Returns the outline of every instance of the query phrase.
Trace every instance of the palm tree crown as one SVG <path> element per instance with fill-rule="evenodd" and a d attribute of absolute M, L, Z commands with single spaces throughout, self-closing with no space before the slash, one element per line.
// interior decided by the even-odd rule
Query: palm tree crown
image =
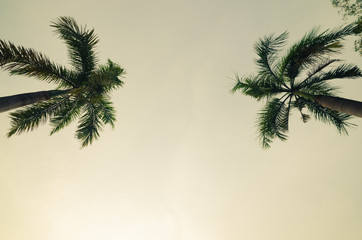
<path fill-rule="evenodd" d="M 82 143 L 82 147 L 89 145 L 98 137 L 103 125 L 108 124 L 114 127 L 115 117 L 115 110 L 111 101 L 109 93 L 123 85 L 122 77 L 125 73 L 124 69 L 110 60 L 104 65 L 98 65 L 98 60 L 95 53 L 95 49 L 98 39 L 93 30 L 89 30 L 84 27 L 78 25 L 72 17 L 61 17 L 50 24 L 67 46 L 72 69 L 68 69 L 51 61 L 45 56 L 32 49 L 14 45 L 13 43 L 0 40 L 0 67 L 9 71 L 13 75 L 33 76 L 41 80 L 57 85 L 57 90 L 45 91 L 46 98 L 41 100 L 30 100 L 35 103 L 14 112 L 10 113 L 11 121 L 11 127 L 7 136 L 18 134 L 32 130 L 49 119 L 52 127 L 51 134 L 60 130 L 79 117 L 79 122 L 76 132 L 76 136 Z M 13 108 L 9 107 L 5 110 Z"/>
<path fill-rule="evenodd" d="M 355 78 L 361 76 L 361 71 L 356 65 L 342 64 L 332 68 L 333 63 L 339 62 L 341 60 L 330 58 L 331 54 L 340 52 L 342 46 L 341 41 L 347 36 L 353 34 L 357 31 L 357 27 L 354 23 L 345 27 L 319 33 L 317 29 L 311 31 L 289 49 L 284 56 L 280 56 L 280 51 L 287 38 L 289 33 L 285 32 L 278 36 L 272 35 L 262 38 L 255 44 L 254 48 L 257 55 L 256 63 L 258 67 L 258 74 L 245 77 L 236 76 L 237 81 L 231 92 L 239 90 L 245 95 L 252 97 L 258 100 L 266 99 L 266 104 L 259 114 L 257 122 L 258 131 L 261 143 L 264 148 L 269 148 L 273 138 L 278 138 L 282 140 L 287 140 L 288 122 L 291 109 L 296 109 L 301 112 L 302 120 L 305 122 L 311 117 L 301 111 L 306 108 L 317 119 L 334 125 L 340 133 L 347 133 L 346 127 L 351 125 L 348 121 L 354 112 L 341 112 L 337 109 L 323 107 L 317 100 L 322 97 L 331 97 L 335 96 L 336 88 L 330 85 L 329 80 L 340 78 Z M 359 104 L 358 114 L 362 113 L 362 103 L 356 101 L 346 100 Z"/>

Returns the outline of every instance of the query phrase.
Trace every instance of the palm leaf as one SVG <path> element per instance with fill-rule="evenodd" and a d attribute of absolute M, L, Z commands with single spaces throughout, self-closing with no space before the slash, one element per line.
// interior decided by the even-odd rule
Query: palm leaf
<path fill-rule="evenodd" d="M 51 135 L 57 132 L 63 128 L 68 125 L 73 121 L 79 116 L 81 106 L 80 101 L 79 99 L 75 99 L 73 100 L 69 100 L 62 105 L 61 108 L 56 111 L 50 121 L 51 124 L 53 128 L 52 129 L 50 135 Z"/>
<path fill-rule="evenodd" d="M 305 99 L 301 99 L 302 102 L 303 100 L 306 107 L 307 107 L 309 111 L 313 114 L 316 119 L 325 123 L 327 123 L 335 126 L 340 134 L 344 134 L 348 135 L 347 127 L 353 126 L 354 124 L 347 122 L 347 121 L 351 119 L 351 115 L 339 112 L 326 108 L 325 108 L 318 104 L 309 100 Z"/>
<path fill-rule="evenodd" d="M 288 120 L 289 116 L 290 106 L 285 106 L 285 102 L 290 98 L 286 97 L 283 101 L 281 99 L 275 98 L 267 102 L 265 106 L 259 114 L 259 117 L 257 123 L 260 141 L 264 149 L 265 148 L 270 148 L 270 144 L 273 138 L 277 137 L 283 141 L 287 139 L 287 135 L 285 134 L 288 130 Z"/>
<path fill-rule="evenodd" d="M 100 65 L 98 69 L 94 71 L 90 79 L 90 83 L 89 84 L 94 86 L 98 86 L 96 90 L 98 90 L 100 94 L 107 93 L 118 88 L 123 86 L 124 82 L 119 78 L 122 78 L 125 73 L 124 69 L 122 68 L 117 64 L 108 59 L 108 61 L 106 65 Z"/>
<path fill-rule="evenodd" d="M 306 114 L 302 112 L 305 107 L 306 107 L 306 103 L 304 98 L 297 96 L 295 96 L 295 102 L 294 100 L 291 104 L 291 107 L 294 108 L 298 109 L 301 115 L 301 118 L 304 123 L 305 123 L 310 120 L 310 115 Z"/>
<path fill-rule="evenodd" d="M 7 134 L 7 138 L 15 134 L 19 134 L 25 132 L 33 130 L 39 126 L 40 124 L 44 123 L 68 100 L 68 96 L 64 97 L 60 97 L 45 102 L 37 103 L 23 109 L 10 113 L 11 123 L 11 128 Z"/>
<path fill-rule="evenodd" d="M 351 79 L 361 77 L 361 70 L 355 65 L 346 64 L 342 64 L 336 68 L 334 68 L 328 71 L 329 72 L 322 73 L 317 76 L 312 77 L 305 80 L 300 84 L 298 85 L 298 89 L 307 89 L 311 90 L 314 89 L 314 90 L 313 94 L 322 95 L 331 95 L 330 93 L 334 92 L 337 88 L 333 88 L 326 84 L 326 81 L 336 79 L 342 79 L 347 78 Z M 317 87 L 318 88 L 322 89 L 319 91 L 317 91 Z"/>
<path fill-rule="evenodd" d="M 314 29 L 303 37 L 299 42 L 292 46 L 286 57 L 283 58 L 282 66 L 281 71 L 285 74 L 291 79 L 295 79 L 303 68 L 310 66 L 322 59 L 333 53 L 339 52 L 342 47 L 340 40 L 344 39 L 345 36 L 353 35 L 357 27 L 355 23 L 346 26 L 345 27 L 319 33 L 318 29 Z"/>
<path fill-rule="evenodd" d="M 50 61 L 47 57 L 42 54 L 37 52 L 33 49 L 25 48 L 22 46 L 15 46 L 13 43 L 0 40 L 0 66 L 6 70 L 10 71 L 11 75 L 23 75 L 37 78 L 41 80 L 61 85 L 65 87 L 75 87 L 73 80 L 75 74 L 65 68 L 54 63 Z"/>
<path fill-rule="evenodd" d="M 99 110 L 94 104 L 88 103 L 85 107 L 83 114 L 80 119 L 79 122 L 76 133 L 76 137 L 82 142 L 82 147 L 85 147 L 90 144 L 95 140 L 99 139 L 99 131 L 102 130 L 102 125 L 101 118 Z"/>
<path fill-rule="evenodd" d="M 311 69 L 308 73 L 306 78 L 304 80 L 297 84 L 299 86 L 303 85 L 303 83 L 309 80 L 309 79 L 322 72 L 322 70 L 329 66 L 331 64 L 337 61 L 341 61 L 337 59 L 325 59 L 316 64 L 317 65 L 312 68 L 311 66 Z"/>
<path fill-rule="evenodd" d="M 53 22 L 51 26 L 55 28 L 55 32 L 59 34 L 60 38 L 64 40 L 68 47 L 68 53 L 71 60 L 72 64 L 81 75 L 80 81 L 85 81 L 85 80 L 95 68 L 97 61 L 96 55 L 94 49 L 98 41 L 98 37 L 95 35 L 94 30 L 88 30 L 84 27 L 80 27 L 73 18 L 69 17 L 60 17 L 58 20 Z"/>
<path fill-rule="evenodd" d="M 246 77 L 240 77 L 236 74 L 236 81 L 237 81 L 235 85 L 232 89 L 231 92 L 236 92 L 237 90 L 241 90 L 241 92 L 245 95 L 250 96 L 258 100 L 258 101 L 265 98 L 269 99 L 270 98 L 280 93 L 282 93 L 286 91 L 277 83 L 279 82 L 271 81 L 266 81 L 264 77 L 257 76 L 257 77 L 252 76 Z"/>
<path fill-rule="evenodd" d="M 357 78 L 362 76 L 362 75 L 361 71 L 357 65 L 346 64 L 342 64 L 336 68 L 332 69 L 325 73 L 324 73 L 317 77 L 313 79 L 313 82 L 316 82 L 330 80 L 334 79 L 353 78 Z"/>
<path fill-rule="evenodd" d="M 112 102 L 105 98 L 102 98 L 98 103 L 98 108 L 100 113 L 100 117 L 103 123 L 106 124 L 110 124 L 114 129 L 114 123 L 116 120 L 116 112 L 113 106 Z"/>
<path fill-rule="evenodd" d="M 254 45 L 254 49 L 259 58 L 256 59 L 256 63 L 259 68 L 259 75 L 263 76 L 267 79 L 272 79 L 277 82 L 287 87 L 281 79 L 279 79 L 275 73 L 274 66 L 277 54 L 279 50 L 284 44 L 287 38 L 288 34 L 289 33 L 285 32 L 280 35 L 276 37 L 272 34 L 263 38 L 260 38 L 258 42 Z"/>

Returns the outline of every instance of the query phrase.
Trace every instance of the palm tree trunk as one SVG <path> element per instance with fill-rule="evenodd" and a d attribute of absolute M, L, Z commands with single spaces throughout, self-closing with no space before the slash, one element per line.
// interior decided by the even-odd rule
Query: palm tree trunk
<path fill-rule="evenodd" d="M 329 96 L 317 95 L 319 96 L 315 96 L 314 101 L 324 107 L 341 112 L 360 117 L 362 117 L 362 102 L 347 99 L 338 97 Z"/>
<path fill-rule="evenodd" d="M 9 96 L 4 97 L 0 97 L 0 112 L 4 112 L 10 110 L 24 106 L 35 103 L 48 100 L 52 98 L 53 97 L 65 94 L 70 92 L 70 88 L 69 90 L 55 90 L 43 91 L 28 93 Z"/>

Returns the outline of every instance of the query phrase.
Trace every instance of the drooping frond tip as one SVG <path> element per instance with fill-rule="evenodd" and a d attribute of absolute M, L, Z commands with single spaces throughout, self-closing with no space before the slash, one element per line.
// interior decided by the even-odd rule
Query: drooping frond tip
<path fill-rule="evenodd" d="M 229 91 L 234 94 L 235 92 L 243 87 L 242 78 L 237 74 L 235 74 L 235 82 L 236 82 L 232 89 Z"/>

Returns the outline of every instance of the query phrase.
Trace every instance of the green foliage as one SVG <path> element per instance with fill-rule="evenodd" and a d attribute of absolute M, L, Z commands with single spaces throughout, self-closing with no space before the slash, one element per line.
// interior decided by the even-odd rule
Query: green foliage
<path fill-rule="evenodd" d="M 69 17 L 60 17 L 58 20 L 53 22 L 51 26 L 55 28 L 55 32 L 59 34 L 60 38 L 64 40 L 68 47 L 68 54 L 72 64 L 79 73 L 82 73 L 79 80 L 82 82 L 87 80 L 97 64 L 97 60 L 94 49 L 98 42 L 98 38 L 95 34 L 93 29 L 88 31 L 85 27 L 78 26 L 74 19 Z"/>
<path fill-rule="evenodd" d="M 274 98 L 266 103 L 265 107 L 260 111 L 257 123 L 259 134 L 260 142 L 264 148 L 269 148 L 273 138 L 277 137 L 284 142 L 287 138 L 286 132 L 288 131 L 289 106 L 286 105 L 286 101 L 291 97 L 286 97 L 282 102 L 279 98 Z"/>
<path fill-rule="evenodd" d="M 123 86 L 122 78 L 125 73 L 124 69 L 109 59 L 106 64 L 97 66 L 97 57 L 95 53 L 95 49 L 98 39 L 93 30 L 89 30 L 85 27 L 79 26 L 73 18 L 67 17 L 61 17 L 53 22 L 51 26 L 55 28 L 55 31 L 66 44 L 68 48 L 68 53 L 73 69 L 69 70 L 52 62 L 42 54 L 30 49 L 0 40 L 0 67 L 9 71 L 14 75 L 22 75 L 35 77 L 48 82 L 57 84 L 59 88 L 68 89 L 65 95 L 54 97 L 47 101 L 34 104 L 11 113 L 11 127 L 7 135 L 9 137 L 15 134 L 19 134 L 36 129 L 41 124 L 49 120 L 52 127 L 51 135 L 57 132 L 67 126 L 72 122 L 79 118 L 76 134 L 76 138 L 80 140 L 83 148 L 88 145 L 98 138 L 103 126 L 109 124 L 113 129 L 116 118 L 116 113 L 109 95 L 111 91 Z"/>
<path fill-rule="evenodd" d="M 241 90 L 243 94 L 254 98 L 258 100 L 258 101 L 263 99 L 265 98 L 269 98 L 280 93 L 285 92 L 285 90 L 280 86 L 278 81 L 268 81 L 262 76 L 253 77 L 253 76 L 241 78 L 237 75 L 236 76 L 237 83 L 236 84 L 231 91 L 234 93 L 238 90 Z"/>
<path fill-rule="evenodd" d="M 358 37 L 355 41 L 355 51 L 362 55 L 362 33 L 361 35 L 362 27 L 362 1 L 360 0 L 331 0 L 333 6 L 339 9 L 339 13 L 342 14 L 344 19 L 352 19 L 359 27 L 360 28 L 355 31 L 355 35 Z"/>
<path fill-rule="evenodd" d="M 61 109 L 63 105 L 65 105 L 69 97 L 64 97 L 62 98 L 56 98 L 49 101 L 34 104 L 23 109 L 18 110 L 14 112 L 10 113 L 11 123 L 11 127 L 7 135 L 9 137 L 15 134 L 18 134 L 32 130 L 38 127 L 41 123 L 45 123 L 53 114 Z"/>
<path fill-rule="evenodd" d="M 354 124 L 347 122 L 350 118 L 351 120 L 351 115 L 339 112 L 326 108 L 325 108 L 318 104 L 314 102 L 307 99 L 300 98 L 296 98 L 299 99 L 296 101 L 301 101 L 303 105 L 307 107 L 307 109 L 311 112 L 315 119 L 319 120 L 325 123 L 330 124 L 335 126 L 340 134 L 344 134 L 348 135 L 347 127 L 351 126 L 355 125 Z"/>
<path fill-rule="evenodd" d="M 345 18 L 349 16 L 360 16 L 362 7 L 362 1 L 360 0 L 331 0 L 333 6 L 339 8 L 340 13 L 342 13 Z"/>
<path fill-rule="evenodd" d="M 99 133 L 102 129 L 102 125 L 101 121 L 100 112 L 96 105 L 91 103 L 88 103 L 85 107 L 84 112 L 80 119 L 76 133 L 76 137 L 81 140 L 82 140 L 82 147 L 84 147 L 91 143 L 99 138 Z"/>
<path fill-rule="evenodd" d="M 303 123 L 310 119 L 310 115 L 303 113 L 303 109 L 307 109 L 315 119 L 334 125 L 340 134 L 347 134 L 347 127 L 351 125 L 348 121 L 351 117 L 350 115 L 325 108 L 314 102 L 315 97 L 319 95 L 334 96 L 336 92 L 337 88 L 330 85 L 329 80 L 335 79 L 352 78 L 362 77 L 361 71 L 356 65 L 342 64 L 332 68 L 331 65 L 340 61 L 337 59 L 330 59 L 331 55 L 339 52 L 342 47 L 342 40 L 347 36 L 354 34 L 358 27 L 355 23 L 345 26 L 346 27 L 320 32 L 317 28 L 308 33 L 298 42 L 290 47 L 284 56 L 280 54 L 281 47 L 285 44 L 287 33 L 285 32 L 278 36 L 270 35 L 261 39 L 253 46 L 257 55 L 256 63 L 258 66 L 258 71 L 257 75 L 246 77 L 240 77 L 236 74 L 236 83 L 231 91 L 234 92 L 240 90 L 242 94 L 252 97 L 259 101 L 264 100 L 267 102 L 258 115 L 257 123 L 258 133 L 261 145 L 265 148 L 269 148 L 274 138 L 278 138 L 284 142 L 287 138 L 289 116 L 292 109 L 296 109 L 300 112 Z"/>
<path fill-rule="evenodd" d="M 104 124 L 110 124 L 113 129 L 115 127 L 114 123 L 116 120 L 115 115 L 116 113 L 112 103 L 106 98 L 104 98 L 100 100 L 99 108 L 101 120 L 102 120 Z"/>
<path fill-rule="evenodd" d="M 326 31 L 319 33 L 318 29 L 314 29 L 310 32 L 305 35 L 302 39 L 291 47 L 288 52 L 286 56 L 282 59 L 281 64 L 281 74 L 286 76 L 291 79 L 295 79 L 304 69 L 314 66 L 324 60 L 330 55 L 335 53 L 339 53 L 342 47 L 341 40 L 343 40 L 345 37 L 353 34 L 356 28 L 356 24 L 350 24 L 343 28 L 335 29 L 330 31 Z"/>
<path fill-rule="evenodd" d="M 78 99 L 72 99 L 74 100 L 69 99 L 65 104 L 63 104 L 59 110 L 55 113 L 53 115 L 50 121 L 52 126 L 52 129 L 50 135 L 51 135 L 57 132 L 63 128 L 68 125 L 78 117 L 80 113 L 81 107 L 80 100 Z"/>
<path fill-rule="evenodd" d="M 263 78 L 263 80 L 272 82 L 279 81 L 278 77 L 274 74 L 275 70 L 273 68 L 276 58 L 277 54 L 279 50 L 284 44 L 287 38 L 288 34 L 289 33 L 285 32 L 275 38 L 273 34 L 266 37 L 262 38 L 254 45 L 254 49 L 259 58 L 256 59 L 256 63 L 259 68 L 258 76 Z"/>
<path fill-rule="evenodd" d="M 41 80 L 51 83 L 58 84 L 65 87 L 75 87 L 73 81 L 75 73 L 64 68 L 50 61 L 47 57 L 40 53 L 39 53 L 32 49 L 25 48 L 22 46 L 16 46 L 10 42 L 6 42 L 0 39 L 0 67 L 8 71 L 13 75 L 22 75 L 31 77 L 35 77 Z"/>

